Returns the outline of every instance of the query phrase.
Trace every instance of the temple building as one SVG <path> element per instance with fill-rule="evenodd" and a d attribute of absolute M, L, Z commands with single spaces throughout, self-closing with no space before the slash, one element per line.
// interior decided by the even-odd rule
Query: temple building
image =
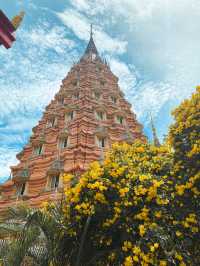
<path fill-rule="evenodd" d="M 87 47 L 79 62 L 73 66 L 67 75 L 62 81 L 60 89 L 54 98 L 46 108 L 40 121 L 32 130 L 33 133 L 28 143 L 18 155 L 19 165 L 11 167 L 12 173 L 12 177 L 0 187 L 0 211 L 4 210 L 8 207 L 23 202 L 33 207 L 39 207 L 43 201 L 59 199 L 62 194 L 64 185 L 61 177 L 63 173 L 71 173 L 78 177 L 87 169 L 90 163 L 97 160 L 102 161 L 106 152 L 114 142 L 131 142 L 135 139 L 140 139 L 145 140 L 141 126 L 136 119 L 136 115 L 131 110 L 131 104 L 126 101 L 123 93 L 120 89 L 118 83 L 118 79 L 112 72 L 108 64 L 100 56 L 95 45 L 91 31 L 90 39 Z"/>

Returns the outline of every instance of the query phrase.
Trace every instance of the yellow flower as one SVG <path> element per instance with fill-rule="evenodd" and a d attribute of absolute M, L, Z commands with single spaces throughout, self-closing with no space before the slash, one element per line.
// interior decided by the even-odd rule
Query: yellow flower
<path fill-rule="evenodd" d="M 140 247 L 136 246 L 134 246 L 132 250 L 134 254 L 139 255 L 141 251 Z"/>
<path fill-rule="evenodd" d="M 185 190 L 185 186 L 183 185 L 176 185 L 176 187 L 175 187 L 178 195 L 181 196 L 183 195 Z"/>
<path fill-rule="evenodd" d="M 129 241 L 124 241 L 124 244 L 122 248 L 123 251 L 127 251 L 132 248 L 132 243 Z"/>
<path fill-rule="evenodd" d="M 140 236 L 144 236 L 144 235 L 146 231 L 145 226 L 143 225 L 139 225 L 139 232 Z"/>
<path fill-rule="evenodd" d="M 145 207 L 144 207 L 139 214 L 135 215 L 135 218 L 141 220 L 147 220 L 148 219 L 149 209 L 148 209 Z"/>
<path fill-rule="evenodd" d="M 139 260 L 138 256 L 134 255 L 136 256 L 133 256 L 133 260 L 136 262 L 139 262 Z"/>
<path fill-rule="evenodd" d="M 160 266 L 167 266 L 167 262 L 163 260 L 160 260 L 159 265 Z"/>
<path fill-rule="evenodd" d="M 193 233 L 198 233 L 199 232 L 199 228 L 197 227 L 192 227 L 192 229 L 191 229 Z"/>
<path fill-rule="evenodd" d="M 62 177 L 63 181 L 67 183 L 68 183 L 72 180 L 73 176 L 74 175 L 68 174 L 64 174 Z"/>
<path fill-rule="evenodd" d="M 154 246 L 150 246 L 150 251 L 153 252 L 155 251 L 155 247 Z"/>
<path fill-rule="evenodd" d="M 126 257 L 124 264 L 124 266 L 133 266 L 133 260 L 131 256 L 127 256 L 129 257 Z"/>
<path fill-rule="evenodd" d="M 161 218 L 162 214 L 162 212 L 160 211 L 155 211 L 155 217 L 157 218 Z"/>
<path fill-rule="evenodd" d="M 159 243 L 154 243 L 154 247 L 157 249 L 159 247 Z"/>
<path fill-rule="evenodd" d="M 157 188 L 154 186 L 153 186 L 149 188 L 147 200 L 150 201 L 157 196 Z"/>
<path fill-rule="evenodd" d="M 102 203 L 106 203 L 106 201 L 105 196 L 101 193 L 98 192 L 96 193 L 94 198 L 98 201 Z"/>
<path fill-rule="evenodd" d="M 156 200 L 156 203 L 159 205 L 166 205 L 170 202 L 169 201 L 168 199 L 162 199 L 158 197 Z"/>
<path fill-rule="evenodd" d="M 184 260 L 183 259 L 183 258 L 180 254 L 176 253 L 175 256 L 176 259 L 180 261 Z"/>
<path fill-rule="evenodd" d="M 145 175 L 141 175 L 140 174 L 139 179 L 141 182 L 146 180 L 150 178 L 149 177 Z"/>
<path fill-rule="evenodd" d="M 129 193 L 129 189 L 130 188 L 127 187 L 119 189 L 120 197 L 124 197 L 125 196 L 128 191 Z"/>
<path fill-rule="evenodd" d="M 180 231 L 176 231 L 176 236 L 180 237 L 182 234 Z"/>

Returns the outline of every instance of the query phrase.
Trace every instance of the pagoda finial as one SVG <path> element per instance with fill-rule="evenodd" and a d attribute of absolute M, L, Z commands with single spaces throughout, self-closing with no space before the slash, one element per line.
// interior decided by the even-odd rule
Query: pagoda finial
<path fill-rule="evenodd" d="M 90 27 L 90 39 L 84 54 L 83 57 L 90 55 L 88 56 L 91 57 L 91 55 L 98 57 L 99 57 L 98 52 L 93 39 L 93 34 L 94 36 L 93 29 L 93 24 L 91 24 Z"/>
<path fill-rule="evenodd" d="M 93 24 L 91 24 L 90 27 L 90 39 L 93 38 Z"/>
<path fill-rule="evenodd" d="M 156 147 L 160 147 L 160 144 L 159 139 L 158 139 L 156 130 L 153 120 L 151 113 L 150 114 L 151 127 L 153 136 L 153 142 Z"/>

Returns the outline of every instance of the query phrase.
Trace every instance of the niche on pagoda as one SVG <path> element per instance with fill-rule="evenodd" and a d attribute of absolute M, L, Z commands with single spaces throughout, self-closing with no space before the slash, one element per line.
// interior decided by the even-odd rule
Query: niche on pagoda
<path fill-rule="evenodd" d="M 103 150 L 107 148 L 109 148 L 109 142 L 108 131 L 107 127 L 103 126 L 98 126 L 95 132 L 95 144 L 99 149 Z"/>
<path fill-rule="evenodd" d="M 44 133 L 43 133 L 38 137 L 40 138 L 36 138 L 31 140 L 32 148 L 33 148 L 32 151 L 32 158 L 37 157 L 43 155 L 45 150 L 45 146 L 46 142 Z"/>
<path fill-rule="evenodd" d="M 20 197 L 24 198 L 24 197 L 28 196 L 28 183 L 30 176 L 30 172 L 28 168 L 24 168 L 24 169 L 16 171 L 17 172 L 13 173 L 13 177 L 12 180 L 15 186 L 16 190 L 15 196 L 18 198 Z"/>
<path fill-rule="evenodd" d="M 115 126 L 120 127 L 122 127 L 122 129 L 125 125 L 126 127 L 126 116 L 125 112 L 121 111 L 122 110 L 118 110 L 114 112 L 113 115 L 113 121 L 115 125 Z"/>
<path fill-rule="evenodd" d="M 61 152 L 65 149 L 69 147 L 70 147 L 70 143 L 69 130 L 66 128 L 65 128 L 59 133 L 58 140 L 58 150 Z"/>
<path fill-rule="evenodd" d="M 103 121 L 102 122 L 107 120 L 107 114 L 106 109 L 104 105 L 101 105 L 97 106 L 95 109 L 94 107 L 94 111 L 95 119 L 99 121 Z"/>
<path fill-rule="evenodd" d="M 68 105 L 66 106 L 65 107 L 65 117 L 64 121 L 65 119 L 65 124 L 67 124 L 74 120 L 76 118 L 78 110 L 79 110 L 79 107 L 76 105 Z"/>
<path fill-rule="evenodd" d="M 105 78 L 99 78 L 99 85 L 102 90 L 105 86 L 106 84 L 106 82 Z"/>
<path fill-rule="evenodd" d="M 56 128 L 58 125 L 58 121 L 59 115 L 57 113 L 53 112 L 47 112 L 47 117 L 46 128 Z"/>
<path fill-rule="evenodd" d="M 113 93 L 109 96 L 109 100 L 111 104 L 115 106 L 119 104 L 119 98 L 118 94 L 114 93 Z"/>
<path fill-rule="evenodd" d="M 55 160 L 54 160 L 47 172 L 47 180 L 46 184 L 45 191 L 57 191 L 63 188 L 63 182 L 61 177 L 64 171 L 64 163 L 61 159 L 57 159 Z"/>

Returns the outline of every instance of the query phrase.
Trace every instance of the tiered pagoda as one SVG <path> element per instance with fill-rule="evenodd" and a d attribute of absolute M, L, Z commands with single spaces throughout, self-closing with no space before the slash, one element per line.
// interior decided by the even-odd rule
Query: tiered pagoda
<path fill-rule="evenodd" d="M 24 202 L 33 207 L 39 207 L 43 201 L 60 199 L 64 185 L 61 177 L 63 173 L 72 173 L 78 177 L 87 169 L 90 163 L 96 160 L 103 160 L 105 151 L 109 149 L 114 142 L 131 142 L 135 139 L 145 139 L 142 132 L 142 126 L 137 122 L 135 114 L 131 110 L 131 104 L 126 101 L 123 94 L 118 85 L 118 78 L 112 73 L 108 64 L 100 57 L 95 45 L 91 31 L 90 40 L 85 52 L 78 63 L 71 68 L 66 78 L 63 79 L 60 89 L 51 102 L 46 108 L 41 119 L 38 124 L 32 129 L 33 133 L 28 143 L 18 155 L 19 165 L 11 167 L 12 173 L 12 177 L 0 187 L 0 212 L 9 206 Z"/>

